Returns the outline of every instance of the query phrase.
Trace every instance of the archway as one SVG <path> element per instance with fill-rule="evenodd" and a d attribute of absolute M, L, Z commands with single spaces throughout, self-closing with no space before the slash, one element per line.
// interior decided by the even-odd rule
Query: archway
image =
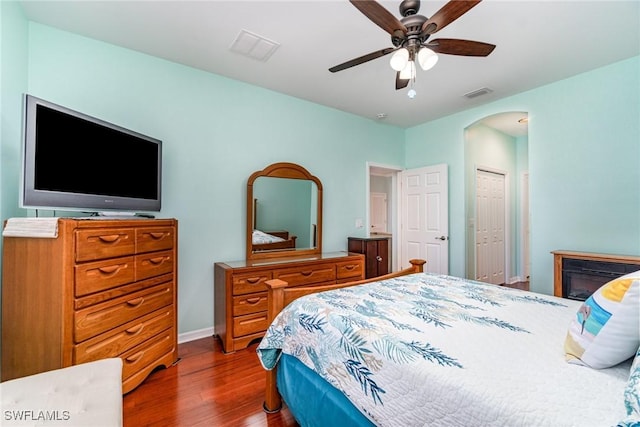
<path fill-rule="evenodd" d="M 506 283 L 529 281 L 528 171 L 528 112 L 513 111 L 491 115 L 474 122 L 465 129 L 465 219 L 466 223 L 465 238 L 465 269 L 467 278 L 481 280 L 487 273 L 504 279 L 483 280 L 495 283 L 502 280 Z M 494 173 L 498 178 L 487 181 L 486 177 L 486 173 Z M 484 187 L 482 182 L 496 182 L 491 188 Z M 502 199 L 498 193 L 501 187 L 504 191 Z M 505 268 L 500 277 L 500 264 Z M 500 242 L 501 234 L 504 241 Z M 502 220 L 503 230 L 500 230 Z M 487 240 L 484 245 L 482 239 Z"/>

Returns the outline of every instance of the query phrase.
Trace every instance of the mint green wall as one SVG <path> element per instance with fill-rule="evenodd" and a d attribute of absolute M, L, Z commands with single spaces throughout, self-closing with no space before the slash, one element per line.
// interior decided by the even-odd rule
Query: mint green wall
<path fill-rule="evenodd" d="M 324 192 L 323 249 L 327 251 L 346 250 L 348 236 L 355 232 L 355 218 L 365 218 L 366 161 L 398 165 L 403 163 L 403 130 L 195 69 L 30 22 L 28 90 L 31 94 L 163 140 L 163 207 L 160 217 L 176 217 L 179 221 L 179 333 L 211 327 L 213 323 L 213 263 L 245 258 L 246 182 L 251 173 L 275 162 L 286 161 L 301 164 L 322 181 Z"/>
<path fill-rule="evenodd" d="M 505 111 L 529 111 L 528 159 L 530 176 L 531 255 L 531 288 L 536 292 L 553 293 L 553 264 L 550 250 L 566 249 L 640 255 L 640 94 L 640 57 L 634 57 L 586 73 L 418 126 L 406 130 L 406 166 L 410 168 L 440 163 L 449 163 L 450 273 L 464 276 L 464 129 L 481 118 Z"/>
<path fill-rule="evenodd" d="M 0 219 L 4 219 L 18 215 L 19 211 L 17 206 L 19 185 L 20 155 L 22 120 L 22 95 L 27 87 L 27 70 L 28 24 L 18 3 L 2 1 L 0 5 L 0 148 Z"/>
<path fill-rule="evenodd" d="M 28 26 L 21 9 L 16 2 L 0 2 L 0 224 L 8 217 L 18 216 L 19 212 L 17 205 L 18 198 L 21 128 L 22 94 L 27 88 L 27 66 Z M 2 239 L 0 239 L 0 253 L 2 253 Z M 3 270 L 0 262 L 0 276 Z"/>

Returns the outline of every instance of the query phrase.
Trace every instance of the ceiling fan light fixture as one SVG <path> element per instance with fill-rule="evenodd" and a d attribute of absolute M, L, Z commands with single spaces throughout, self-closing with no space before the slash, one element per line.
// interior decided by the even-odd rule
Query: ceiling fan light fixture
<path fill-rule="evenodd" d="M 401 48 L 394 53 L 391 57 L 390 62 L 391 67 L 396 71 L 400 71 L 404 69 L 409 61 L 409 51 L 405 48 Z"/>
<path fill-rule="evenodd" d="M 422 69 L 426 71 L 432 68 L 438 61 L 438 55 L 432 50 L 426 47 L 422 47 L 418 53 L 418 61 Z"/>
<path fill-rule="evenodd" d="M 400 79 L 405 80 L 411 80 L 415 79 L 416 75 L 416 70 L 415 63 L 412 61 L 408 61 L 405 66 L 400 72 Z"/>

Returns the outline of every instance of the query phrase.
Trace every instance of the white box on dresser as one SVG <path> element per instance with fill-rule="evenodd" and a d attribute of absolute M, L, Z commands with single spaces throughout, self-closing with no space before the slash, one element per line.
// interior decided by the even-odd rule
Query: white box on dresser
<path fill-rule="evenodd" d="M 141 383 L 156 366 L 170 367 L 177 359 L 177 221 L 173 219 L 80 219 L 64 218 L 58 220 L 57 238 L 3 237 L 2 323 L 2 381 L 109 357 L 119 357 L 123 360 L 122 379 L 122 392 L 127 393 Z"/>

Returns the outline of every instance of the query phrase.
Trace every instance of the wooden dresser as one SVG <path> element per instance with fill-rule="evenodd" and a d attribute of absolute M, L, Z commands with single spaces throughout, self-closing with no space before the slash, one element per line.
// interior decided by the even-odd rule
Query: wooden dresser
<path fill-rule="evenodd" d="M 224 352 L 233 352 L 247 347 L 250 342 L 263 336 L 268 326 L 267 319 L 267 289 L 264 282 L 271 279 L 280 279 L 285 281 L 291 286 L 332 284 L 364 279 L 364 256 L 359 254 L 339 252 L 300 257 L 274 258 L 258 260 L 247 260 L 232 262 L 219 262 L 214 264 L 214 312 L 215 332 L 221 340 Z"/>
<path fill-rule="evenodd" d="M 57 238 L 5 237 L 3 241 L 2 326 L 2 381 L 108 357 L 121 357 L 123 361 L 123 393 L 129 392 L 142 382 L 155 367 L 172 365 L 177 359 L 177 221 L 173 219 L 59 219 Z"/>

